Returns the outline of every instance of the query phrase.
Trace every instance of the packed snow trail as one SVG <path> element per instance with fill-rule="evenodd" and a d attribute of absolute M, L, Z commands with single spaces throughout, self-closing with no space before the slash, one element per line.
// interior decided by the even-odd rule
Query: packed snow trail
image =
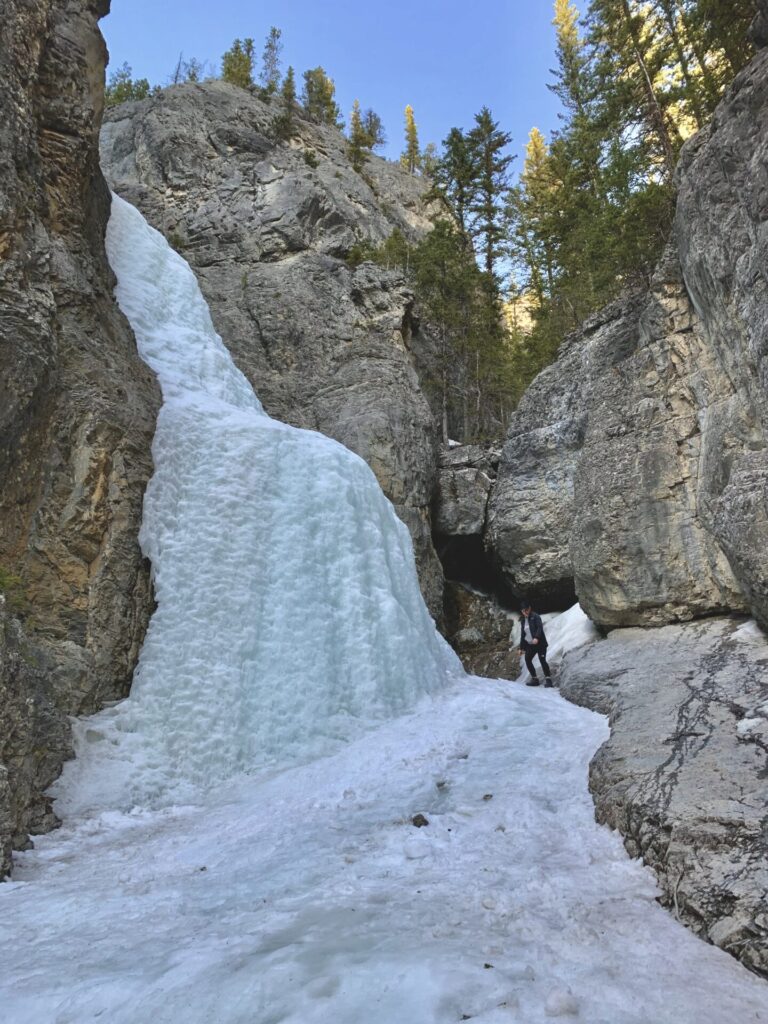
<path fill-rule="evenodd" d="M 156 467 L 146 494 L 140 541 L 152 564 L 157 602 L 128 700 L 81 725 L 76 733 L 77 755 L 54 790 L 65 815 L 94 806 L 127 809 L 176 801 L 235 772 L 319 756 L 375 721 L 408 709 L 423 695 L 444 687 L 451 672 L 462 672 L 457 658 L 438 634 L 421 597 L 410 538 L 366 463 L 341 445 L 317 433 L 296 429 L 269 418 L 213 328 L 209 312 L 190 267 L 131 205 L 114 196 L 106 248 L 118 281 L 116 299 L 134 329 L 140 354 L 158 375 L 164 397 L 152 450 Z"/>
<path fill-rule="evenodd" d="M 656 904 L 652 875 L 626 856 L 618 836 L 596 825 L 587 786 L 587 762 L 608 731 L 603 718 L 563 702 L 556 692 L 461 676 L 421 602 L 408 538 L 361 461 L 326 439 L 285 427 L 268 419 L 216 336 L 191 272 L 137 213 L 115 199 L 108 241 L 122 302 L 147 360 L 158 370 L 164 393 L 142 539 L 154 563 L 158 601 L 131 699 L 78 725 L 78 753 L 57 787 L 66 826 L 18 857 L 14 880 L 0 887 L 0 1021 L 18 1024 L 449 1024 L 469 1017 L 480 1024 L 543 1024 L 558 1016 L 598 1024 L 768 1024 L 768 987 L 721 951 L 699 941 Z M 577 608 L 547 623 L 552 652 L 592 640 L 591 627 Z M 410 824 L 417 812 L 430 820 L 423 829 Z"/>

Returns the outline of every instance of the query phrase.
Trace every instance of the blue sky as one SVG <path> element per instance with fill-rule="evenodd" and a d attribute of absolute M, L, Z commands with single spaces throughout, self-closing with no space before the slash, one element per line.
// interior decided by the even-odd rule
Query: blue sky
<path fill-rule="evenodd" d="M 402 148 L 403 109 L 408 102 L 414 107 L 421 143 L 440 142 L 452 126 L 469 127 L 481 105 L 488 104 L 497 120 L 513 135 L 513 151 L 522 154 L 529 130 L 534 124 L 547 134 L 557 125 L 557 100 L 546 87 L 555 60 L 551 0 L 411 0 L 372 4 L 362 0 L 264 0 L 256 5 L 239 0 L 163 0 L 112 0 L 113 13 L 100 23 L 111 53 L 110 69 L 128 61 L 136 77 L 146 77 L 153 83 L 166 84 L 180 53 L 216 64 L 235 37 L 253 36 L 259 54 L 271 24 L 283 29 L 283 65 L 293 64 L 300 82 L 303 70 L 321 64 L 335 81 L 340 104 L 346 117 L 354 99 L 376 110 L 383 119 L 389 142 L 384 154 L 395 158 Z"/>

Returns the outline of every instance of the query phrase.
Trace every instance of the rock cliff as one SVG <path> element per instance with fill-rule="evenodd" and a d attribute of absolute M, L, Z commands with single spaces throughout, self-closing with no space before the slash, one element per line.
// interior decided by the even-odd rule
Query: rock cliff
<path fill-rule="evenodd" d="M 651 630 L 622 629 L 611 632 L 607 640 L 567 654 L 561 667 L 560 687 L 567 698 L 610 715 L 611 736 L 592 761 L 589 778 L 599 820 L 621 831 L 631 856 L 641 856 L 657 873 L 667 906 L 696 932 L 734 955 L 750 968 L 768 977 L 768 916 L 764 900 L 768 882 L 768 794 L 765 783 L 768 742 L 768 642 L 755 625 L 721 618 Z"/>
<path fill-rule="evenodd" d="M 647 294 L 627 295 L 595 317 L 564 343 L 558 360 L 534 382 L 515 416 L 501 459 L 498 482 L 490 498 L 486 542 L 515 591 L 527 590 L 543 605 L 563 604 L 574 588 L 585 610 L 601 626 L 660 624 L 728 610 L 751 610 L 764 627 L 768 622 L 768 289 L 763 271 L 766 255 L 764 223 L 767 198 L 764 168 L 768 143 L 768 51 L 762 51 L 734 82 L 709 126 L 685 147 L 678 172 L 679 196 L 672 240 Z"/>
<path fill-rule="evenodd" d="M 25 604 L 30 610 L 23 633 L 0 612 L 0 702 L 3 728 L 0 752 L 10 790 L 5 816 L 14 845 L 23 844 L 27 832 L 45 829 L 55 822 L 43 793 L 70 752 L 66 715 L 90 711 L 126 693 L 151 607 L 150 581 L 137 542 L 143 490 L 151 468 L 150 446 L 159 399 L 154 380 L 138 357 L 132 333 L 112 299 L 113 277 L 104 253 L 103 237 L 109 210 L 109 194 L 98 165 L 98 131 L 102 110 L 106 49 L 96 23 L 109 9 L 107 0 L 4 0 L 0 25 L 0 94 L 4 98 L 0 137 L 0 568 L 19 577 Z"/>
<path fill-rule="evenodd" d="M 267 104 L 249 91 L 218 81 L 169 87 L 151 100 L 123 105 L 108 112 L 102 132 L 102 166 L 114 190 L 137 207 L 176 246 L 195 271 L 217 329 L 269 413 L 282 420 L 332 436 L 366 459 L 412 533 L 425 597 L 434 615 L 441 612 L 442 575 L 430 538 L 429 509 L 435 482 L 437 432 L 408 348 L 418 341 L 419 322 L 413 315 L 413 297 L 399 274 L 368 262 L 355 267 L 348 258 L 355 245 L 382 243 L 396 227 L 414 241 L 428 229 L 423 202 L 424 184 L 387 161 L 371 156 L 359 174 L 351 167 L 344 137 L 334 128 L 315 124 L 297 115 L 289 142 L 277 140 L 273 123 L 282 110 L 280 99 Z"/>

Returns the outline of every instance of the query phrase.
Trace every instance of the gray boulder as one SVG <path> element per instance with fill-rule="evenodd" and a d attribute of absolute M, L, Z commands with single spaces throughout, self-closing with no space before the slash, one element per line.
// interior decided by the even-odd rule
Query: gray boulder
<path fill-rule="evenodd" d="M 612 631 L 606 640 L 567 654 L 560 669 L 560 691 L 572 701 L 610 715 L 611 737 L 595 755 L 590 768 L 590 783 L 598 820 L 622 832 L 629 855 L 642 857 L 656 872 L 667 906 L 698 934 L 733 954 L 751 969 L 768 977 L 768 916 L 764 902 L 768 883 L 768 792 L 765 785 L 768 748 L 768 641 L 755 625 L 721 618 L 651 630 L 627 629 Z"/>
<path fill-rule="evenodd" d="M 445 536 L 483 534 L 486 517 L 486 509 L 491 486 L 497 474 L 500 453 L 498 447 L 491 445 L 458 445 L 451 447 L 444 447 L 440 450 L 438 479 L 433 508 L 433 529 L 437 533 Z"/>
<path fill-rule="evenodd" d="M 676 253 L 671 247 L 657 271 L 649 293 L 639 306 L 628 302 L 609 331 L 598 332 L 587 340 L 589 373 L 587 425 L 573 478 L 574 500 L 569 550 L 579 599 L 588 616 L 603 626 L 663 623 L 747 606 L 724 553 L 707 526 L 706 509 L 712 475 L 722 463 L 722 453 L 711 434 L 713 420 L 722 406 L 730 407 L 734 394 L 705 338 L 682 281 Z"/>
<path fill-rule="evenodd" d="M 442 575 L 430 538 L 429 509 L 435 482 L 437 434 L 433 417 L 421 389 L 410 347 L 419 342 L 412 297 L 399 273 L 367 262 L 355 267 L 347 258 L 355 246 L 382 243 L 396 228 L 414 242 L 429 228 L 423 201 L 425 183 L 378 157 L 369 158 L 360 174 L 350 165 L 345 138 L 336 130 L 298 117 L 289 143 L 276 140 L 273 124 L 282 107 L 278 98 L 267 104 L 252 93 L 220 81 L 173 87 L 142 103 L 125 104 L 107 112 L 101 138 L 102 165 L 113 190 L 132 203 L 171 241 L 193 268 L 210 307 L 215 326 L 271 416 L 333 437 L 368 461 L 388 497 L 411 530 L 424 593 L 434 614 L 441 608 Z"/>

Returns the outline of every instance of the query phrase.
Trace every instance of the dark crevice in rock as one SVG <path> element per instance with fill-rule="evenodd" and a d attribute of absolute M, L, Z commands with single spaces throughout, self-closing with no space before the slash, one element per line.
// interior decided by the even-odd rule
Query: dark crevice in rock
<path fill-rule="evenodd" d="M 517 606 L 518 598 L 509 587 L 503 576 L 496 568 L 486 553 L 481 536 L 476 534 L 447 536 L 436 534 L 433 537 L 436 550 L 442 565 L 446 580 L 464 584 L 499 603 L 503 607 L 514 610 Z"/>

